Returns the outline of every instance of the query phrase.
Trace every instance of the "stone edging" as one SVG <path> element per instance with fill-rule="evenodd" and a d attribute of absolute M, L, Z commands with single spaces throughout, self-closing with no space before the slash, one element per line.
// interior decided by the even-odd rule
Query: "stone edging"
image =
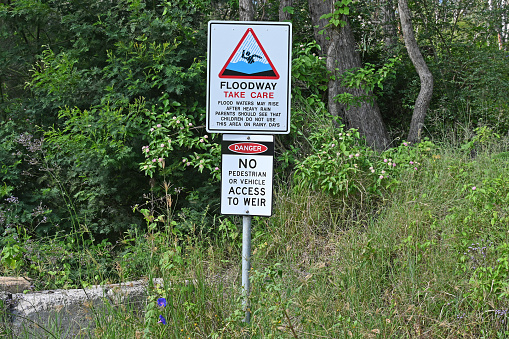
<path fill-rule="evenodd" d="M 4 304 L 6 316 L 2 320 L 3 324 L 11 328 L 14 336 L 24 331 L 30 331 L 29 333 L 39 333 L 44 337 L 44 329 L 53 331 L 62 330 L 66 333 L 65 337 L 73 338 L 80 333 L 85 333 L 93 325 L 95 314 L 106 314 L 113 307 L 121 305 L 127 308 L 140 310 L 145 306 L 147 299 L 147 291 L 148 280 L 139 280 L 120 284 L 96 285 L 83 289 L 51 290 L 27 293 L 18 293 L 0 292 L 0 299 Z M 163 284 L 163 279 L 154 279 L 153 284 Z"/>

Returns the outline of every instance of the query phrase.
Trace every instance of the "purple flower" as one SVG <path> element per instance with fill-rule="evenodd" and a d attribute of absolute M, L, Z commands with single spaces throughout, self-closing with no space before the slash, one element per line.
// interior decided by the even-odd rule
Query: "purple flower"
<path fill-rule="evenodd" d="M 166 299 L 164 298 L 161 298 L 157 299 L 157 305 L 160 307 L 166 307 L 167 303 Z"/>
<path fill-rule="evenodd" d="M 159 315 L 159 319 L 158 323 L 162 323 L 164 325 L 168 324 L 167 323 L 165 318 L 161 315 Z"/>

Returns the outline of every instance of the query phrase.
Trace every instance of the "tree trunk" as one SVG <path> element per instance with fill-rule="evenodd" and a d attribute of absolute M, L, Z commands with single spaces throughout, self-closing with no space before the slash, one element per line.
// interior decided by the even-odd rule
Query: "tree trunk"
<path fill-rule="evenodd" d="M 254 19 L 254 8 L 252 0 L 239 0 L 239 20 L 242 21 L 253 21 Z"/>
<path fill-rule="evenodd" d="M 346 16 L 342 18 L 347 24 L 343 27 L 335 27 L 333 26 L 325 27 L 329 21 L 325 19 L 319 19 L 322 15 L 334 12 L 334 0 L 309 0 L 309 9 L 313 27 L 319 26 L 314 29 L 315 39 L 320 46 L 323 54 L 327 56 L 327 69 L 335 77 L 329 81 L 328 96 L 328 107 L 331 114 L 342 118 L 344 123 L 349 127 L 358 129 L 361 134 L 365 136 L 368 144 L 380 150 L 386 149 L 389 144 L 389 138 L 378 107 L 372 93 L 368 93 L 372 100 L 369 101 L 373 103 L 364 102 L 358 107 L 350 107 L 347 111 L 346 106 L 335 101 L 334 98 L 339 94 L 347 92 L 355 96 L 365 96 L 366 93 L 357 88 L 348 88 L 341 86 L 341 75 L 347 70 L 354 68 L 358 68 L 362 66 L 360 56 L 356 49 L 356 43 L 348 20 Z M 318 33 L 323 30 L 323 34 Z"/>
<path fill-rule="evenodd" d="M 289 12 L 283 11 L 284 8 L 290 6 L 292 6 L 293 2 L 292 0 L 280 0 L 279 11 L 279 20 L 280 22 L 287 21 L 291 19 L 291 16 Z"/>
<path fill-rule="evenodd" d="M 337 102 L 333 99 L 339 94 L 344 93 L 350 93 L 355 97 L 366 96 L 366 93 L 360 88 L 346 88 L 341 85 L 341 75 L 346 71 L 350 69 L 362 67 L 361 59 L 359 54 L 355 48 L 356 46 L 353 34 L 347 17 L 343 16 L 342 20 L 346 21 L 345 27 L 330 27 L 329 32 L 330 39 L 327 56 L 327 68 L 335 78 L 329 81 L 329 90 L 328 97 L 330 113 L 335 116 L 340 116 L 348 127 L 354 128 L 358 129 L 360 133 L 366 137 L 367 144 L 377 149 L 382 150 L 387 148 L 389 144 L 389 138 L 373 93 L 367 93 L 369 100 L 362 102 L 360 106 L 353 106 L 348 109 L 345 105 Z"/>
<path fill-rule="evenodd" d="M 328 50 L 329 40 L 327 40 L 327 31 L 325 27 L 329 21 L 325 19 L 318 19 L 324 14 L 331 13 L 333 10 L 333 1 L 329 0 L 309 0 L 308 3 L 309 7 L 309 11 L 312 23 L 314 32 L 314 37 L 317 43 L 321 48 L 321 54 L 326 55 Z M 324 33 L 320 34 L 321 30 Z"/>
<path fill-rule="evenodd" d="M 381 5 L 381 10 L 382 14 L 381 16 L 383 31 L 383 35 L 385 46 L 388 50 L 392 50 L 396 46 L 397 40 L 396 28 L 395 23 L 395 12 L 393 2 L 392 0 L 385 0 Z"/>
<path fill-rule="evenodd" d="M 422 129 L 424 126 L 425 117 L 431 101 L 433 90 L 433 77 L 420 51 L 414 35 L 410 15 L 410 11 L 406 0 L 399 0 L 399 9 L 402 31 L 407 51 L 412 62 L 419 76 L 421 84 L 421 88 L 415 103 L 408 137 L 408 141 L 415 143 L 420 141 L 422 136 Z"/>

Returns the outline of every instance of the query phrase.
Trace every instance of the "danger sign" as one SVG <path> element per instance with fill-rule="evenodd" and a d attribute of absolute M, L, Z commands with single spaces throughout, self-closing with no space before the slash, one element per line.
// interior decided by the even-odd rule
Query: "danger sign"
<path fill-rule="evenodd" d="M 274 151 L 274 137 L 267 135 L 239 135 L 223 134 L 222 151 L 221 192 L 221 214 L 261 216 L 272 216 L 272 211 L 273 159 Z"/>
<path fill-rule="evenodd" d="M 268 147 L 262 144 L 257 143 L 245 142 L 238 142 L 240 143 L 235 143 L 228 146 L 228 150 L 229 150 L 236 153 L 249 154 L 254 154 L 263 153 L 267 151 Z"/>
<path fill-rule="evenodd" d="M 207 109 L 207 131 L 211 133 L 229 133 L 286 134 L 290 132 L 290 103 L 291 23 L 269 22 L 243 22 L 209 21 L 208 50 Z"/>

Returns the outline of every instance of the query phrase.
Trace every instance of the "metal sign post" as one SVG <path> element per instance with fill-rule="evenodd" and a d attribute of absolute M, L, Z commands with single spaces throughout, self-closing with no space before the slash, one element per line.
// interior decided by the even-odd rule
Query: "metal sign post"
<path fill-rule="evenodd" d="M 245 312 L 244 322 L 250 323 L 249 296 L 250 292 L 251 228 L 252 216 L 272 216 L 273 163 L 274 149 L 274 134 L 290 134 L 290 111 L 292 24 L 287 22 L 209 21 L 208 26 L 208 57 L 206 130 L 210 133 L 230 133 L 223 136 L 222 149 L 221 192 L 221 214 L 243 215 L 242 283 L 243 305 Z"/>
<path fill-rule="evenodd" d="M 224 134 L 222 145 L 221 202 L 221 214 L 243 215 L 242 260 L 242 283 L 243 305 L 245 312 L 244 322 L 250 323 L 249 295 L 250 291 L 250 284 L 249 277 L 251 254 L 251 230 L 252 216 L 270 216 L 272 212 L 273 164 L 274 146 L 274 137 L 270 135 L 252 135 Z"/>
<path fill-rule="evenodd" d="M 245 315 L 244 322 L 249 323 L 251 314 L 249 301 L 250 287 L 249 272 L 251 267 L 250 263 L 251 255 L 251 228 L 252 216 L 243 216 L 243 231 L 242 258 L 242 283 L 243 301 L 242 303 L 245 311 Z"/>

